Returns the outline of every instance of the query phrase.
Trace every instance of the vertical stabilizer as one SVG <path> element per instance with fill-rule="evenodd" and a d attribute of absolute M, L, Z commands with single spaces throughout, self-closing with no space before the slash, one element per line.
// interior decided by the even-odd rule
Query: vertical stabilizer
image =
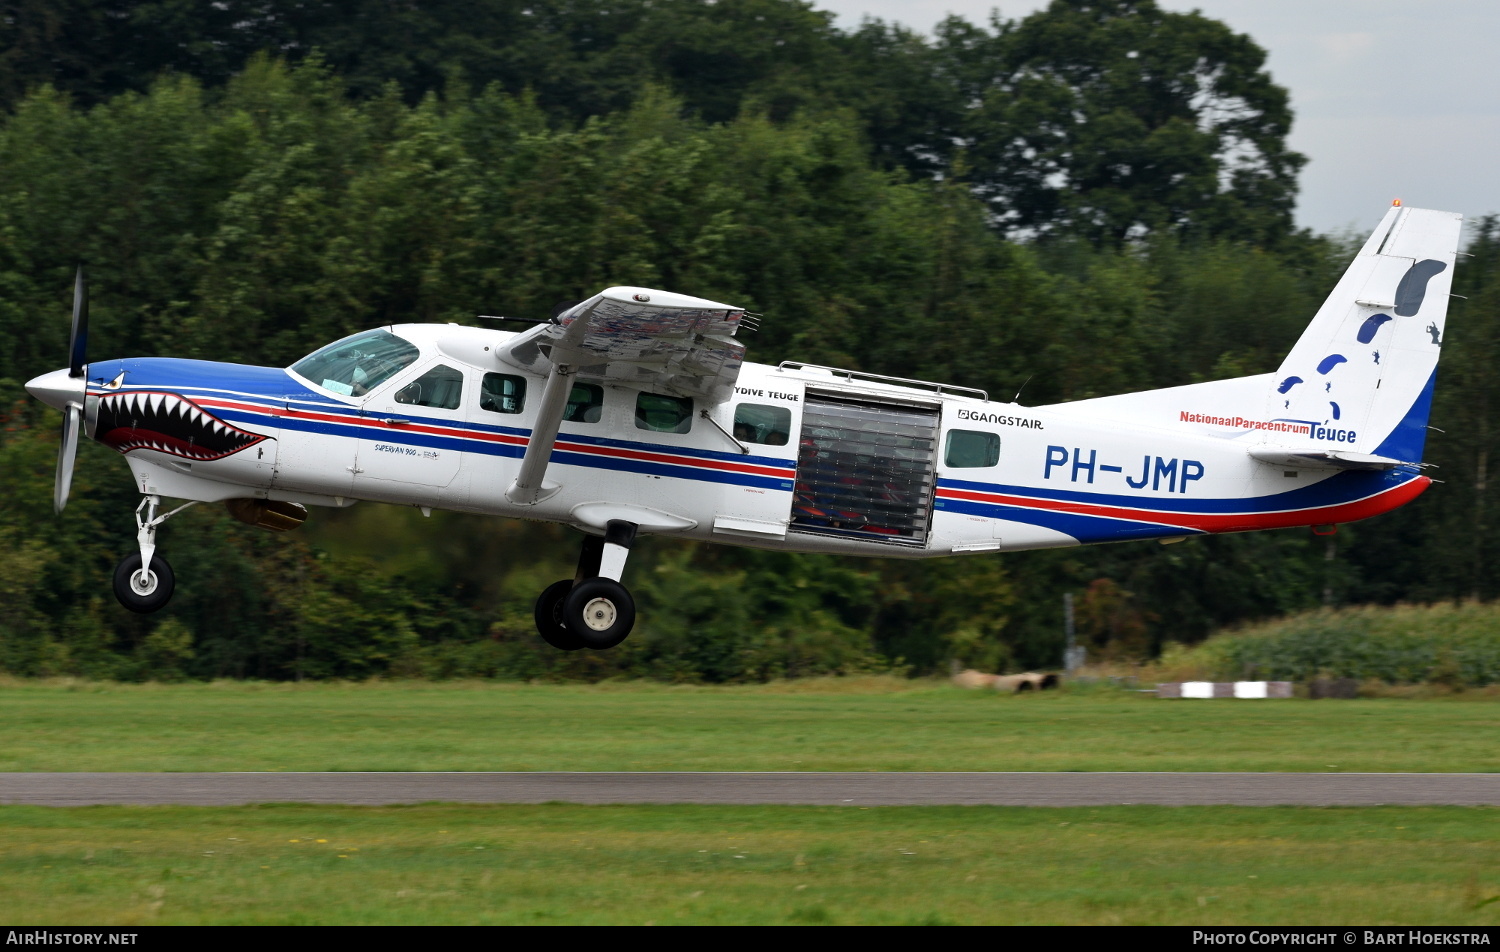
<path fill-rule="evenodd" d="M 1440 355 L 1462 219 L 1460 214 L 1392 206 L 1278 370 L 1268 397 L 1268 418 L 1307 427 L 1301 436 L 1267 434 L 1267 441 L 1416 462 L 1421 460 L 1437 364 Z"/>

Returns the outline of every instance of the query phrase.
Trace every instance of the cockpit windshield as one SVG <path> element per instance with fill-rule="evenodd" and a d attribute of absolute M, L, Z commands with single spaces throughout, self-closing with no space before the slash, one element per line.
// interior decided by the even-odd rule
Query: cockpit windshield
<path fill-rule="evenodd" d="M 416 360 L 420 354 L 418 348 L 402 338 L 383 330 L 370 330 L 325 346 L 296 362 L 290 369 L 325 389 L 346 396 L 361 396 Z"/>

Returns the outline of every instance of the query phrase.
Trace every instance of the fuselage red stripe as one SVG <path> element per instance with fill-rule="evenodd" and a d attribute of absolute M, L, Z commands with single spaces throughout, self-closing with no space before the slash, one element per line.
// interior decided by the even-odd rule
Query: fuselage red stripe
<path fill-rule="evenodd" d="M 1165 525 L 1207 532 L 1223 532 L 1351 522 L 1383 513 L 1403 505 L 1420 495 L 1431 482 L 1429 477 L 1420 476 L 1362 499 L 1334 505 L 1282 511 L 1211 514 L 1138 509 L 1045 499 L 1007 494 L 940 488 L 937 497 L 1021 508 L 1054 511 Z"/>
<path fill-rule="evenodd" d="M 595 455 L 690 466 L 774 477 L 788 477 L 793 468 L 789 460 L 787 467 L 771 467 L 663 453 L 579 443 L 558 439 L 556 446 L 561 449 Z"/>
<path fill-rule="evenodd" d="M 355 418 L 292 407 L 280 407 L 231 401 L 218 398 L 192 398 L 203 407 L 219 407 L 269 415 L 273 417 L 287 417 L 377 430 L 394 435 L 402 433 L 417 433 L 521 446 L 530 442 L 527 436 L 486 432 L 417 423 L 385 424 L 378 418 Z M 790 459 L 785 467 L 772 467 L 691 456 L 582 443 L 559 438 L 556 448 L 584 454 L 662 463 L 704 469 L 788 478 L 795 467 Z"/>

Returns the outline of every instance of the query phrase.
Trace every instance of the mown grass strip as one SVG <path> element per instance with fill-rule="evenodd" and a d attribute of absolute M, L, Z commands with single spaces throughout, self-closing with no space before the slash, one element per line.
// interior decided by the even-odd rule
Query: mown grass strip
<path fill-rule="evenodd" d="M 588 686 L 458 683 L 117 685 L 6 682 L 0 691 L 0 771 L 817 770 L 1012 770 L 1487 772 L 1500 770 L 1500 705 L 1492 701 L 1384 699 L 1344 701 L 1166 701 L 1121 691 L 1070 692 L 1004 697 L 927 682 L 872 679 L 739 688 L 681 688 L 641 684 Z"/>
<path fill-rule="evenodd" d="M 471 806 L 440 805 L 382 808 L 273 806 L 245 808 L 103 807 L 64 809 L 0 806 L 0 917 L 15 924 L 340 923 L 798 923 L 1495 924 L 1500 918 L 1500 808 L 926 808 Z"/>

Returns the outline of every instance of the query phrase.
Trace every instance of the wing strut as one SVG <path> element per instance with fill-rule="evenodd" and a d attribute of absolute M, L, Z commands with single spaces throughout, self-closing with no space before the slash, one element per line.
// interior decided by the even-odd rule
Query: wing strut
<path fill-rule="evenodd" d="M 562 487 L 558 484 L 544 482 L 545 472 L 559 429 L 570 391 L 575 368 L 571 364 L 558 363 L 553 365 L 547 378 L 537 418 L 517 476 L 505 494 L 509 501 L 518 505 L 532 505 L 554 494 Z"/>

